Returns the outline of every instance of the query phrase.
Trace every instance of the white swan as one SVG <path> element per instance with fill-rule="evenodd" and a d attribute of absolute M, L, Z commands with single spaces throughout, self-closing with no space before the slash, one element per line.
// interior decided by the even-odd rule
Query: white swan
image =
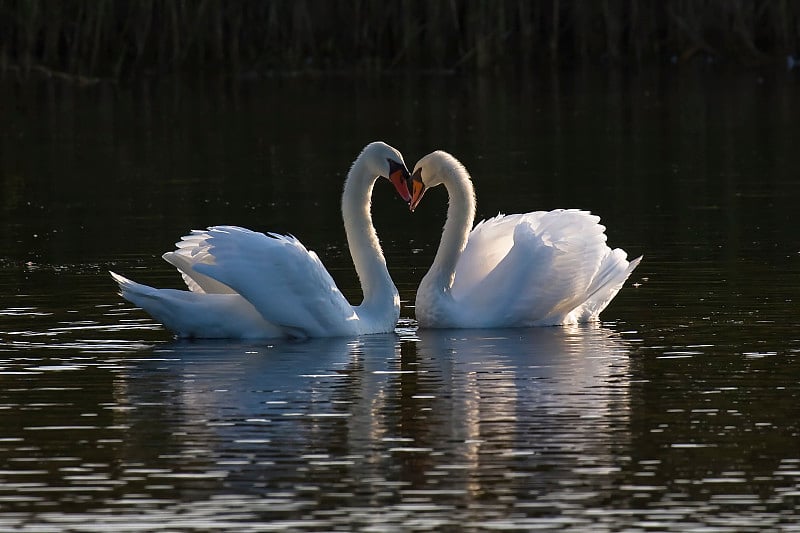
<path fill-rule="evenodd" d="M 611 250 L 606 244 L 605 228 L 599 224 L 599 217 L 577 210 L 540 211 L 506 216 L 502 215 L 480 222 L 471 230 L 475 212 L 475 196 L 470 176 L 460 162 L 447 152 L 437 151 L 423 157 L 416 165 L 411 180 L 411 210 L 415 209 L 428 188 L 444 183 L 450 200 L 440 244 L 431 268 L 423 278 L 416 295 L 416 319 L 421 327 L 442 328 L 519 327 L 568 324 L 593 321 L 615 296 L 642 257 L 628 262 L 622 249 Z"/>
<path fill-rule="evenodd" d="M 178 250 L 164 254 L 163 258 L 178 269 L 190 290 L 158 289 L 136 283 L 112 272 L 112 277 L 119 285 L 121 296 L 145 310 L 179 337 L 204 338 L 330 337 L 392 332 L 399 317 L 400 305 L 398 292 L 389 274 L 372 221 L 370 210 L 373 186 L 379 176 L 388 177 L 405 201 L 411 200 L 407 186 L 409 175 L 401 154 L 395 149 L 381 142 L 373 142 L 365 147 L 353 164 L 345 182 L 341 207 L 349 248 L 363 289 L 363 302 L 356 307 L 349 304 L 316 254 L 308 250 L 292 235 L 264 234 L 233 226 L 217 226 L 193 231 L 176 244 Z"/>

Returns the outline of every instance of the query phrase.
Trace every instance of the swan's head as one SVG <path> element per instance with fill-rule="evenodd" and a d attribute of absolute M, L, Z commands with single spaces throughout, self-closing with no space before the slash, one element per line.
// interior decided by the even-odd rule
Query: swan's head
<path fill-rule="evenodd" d="M 410 181 L 410 174 L 399 151 L 383 142 L 373 142 L 366 146 L 362 153 L 366 160 L 369 167 L 369 171 L 372 176 L 379 176 L 389 179 L 402 199 L 407 202 L 411 202 L 411 195 L 408 188 L 408 184 Z"/>
<path fill-rule="evenodd" d="M 409 203 L 410 210 L 414 211 L 420 202 L 426 190 L 432 187 L 442 184 L 456 172 L 463 169 L 463 165 L 449 153 L 439 150 L 431 153 L 420 159 L 416 164 L 412 175 L 409 181 L 408 188 L 411 193 L 411 199 Z"/>

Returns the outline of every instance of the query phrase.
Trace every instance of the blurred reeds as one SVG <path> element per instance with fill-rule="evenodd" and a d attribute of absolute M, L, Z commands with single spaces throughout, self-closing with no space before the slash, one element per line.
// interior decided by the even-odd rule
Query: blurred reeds
<path fill-rule="evenodd" d="M 37 71 L 82 80 L 131 78 L 139 75 L 210 71 L 236 75 L 251 73 L 342 70 L 385 71 L 398 68 L 466 71 L 526 67 L 543 64 L 567 65 L 597 62 L 638 66 L 688 60 L 696 55 L 748 65 L 780 60 L 800 53 L 800 0 L 0 0 L 0 70 L 27 75 Z"/>

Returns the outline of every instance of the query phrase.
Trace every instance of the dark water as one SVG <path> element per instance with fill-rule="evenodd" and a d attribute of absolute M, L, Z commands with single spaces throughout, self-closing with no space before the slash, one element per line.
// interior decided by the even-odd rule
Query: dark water
<path fill-rule="evenodd" d="M 512 80 L 437 77 L 282 79 L 242 82 L 153 82 L 127 88 L 0 84 L 0 481 L 0 530 L 45 531 L 173 530 L 300 531 L 356 530 L 797 531 L 800 511 L 800 241 L 798 237 L 800 82 L 796 74 L 662 71 L 635 75 L 592 73 Z M 524 330 L 418 331 L 413 320 L 413 292 L 435 250 L 444 214 L 445 192 L 433 190 L 413 216 L 385 185 L 375 187 L 374 213 L 391 272 L 402 294 L 403 316 L 395 334 L 302 342 L 179 343 L 145 314 L 120 299 L 107 273 L 110 268 L 152 285 L 180 287 L 180 277 L 159 256 L 190 228 L 232 223 L 263 231 L 291 232 L 319 254 L 347 296 L 358 299 L 358 285 L 348 257 L 338 207 L 342 179 L 361 146 L 377 138 L 401 149 L 409 166 L 430 150 L 444 148 L 463 160 L 477 184 L 479 216 L 572 206 L 601 215 L 611 244 L 646 258 L 596 326 Z"/>

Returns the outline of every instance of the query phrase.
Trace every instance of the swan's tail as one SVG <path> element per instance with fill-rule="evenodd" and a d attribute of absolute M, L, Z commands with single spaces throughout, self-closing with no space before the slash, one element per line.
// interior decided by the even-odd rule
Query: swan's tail
<path fill-rule="evenodd" d="M 285 332 L 264 320 L 254 307 L 238 294 L 208 294 L 172 289 L 157 289 L 133 281 L 113 272 L 109 273 L 119 286 L 119 294 L 133 304 L 141 308 L 179 337 L 194 338 L 267 338 L 287 336 Z"/>
<path fill-rule="evenodd" d="M 179 337 L 194 337 L 203 338 L 216 336 L 207 334 L 211 324 L 205 319 L 197 320 L 204 315 L 200 311 L 199 301 L 195 293 L 170 289 L 158 289 L 136 282 L 110 271 L 109 273 L 119 286 L 119 293 L 123 298 L 142 309 Z"/>
<path fill-rule="evenodd" d="M 151 287 L 137 283 L 110 270 L 109 273 L 119 287 L 119 295 L 134 304 L 139 305 L 134 299 L 153 297 L 157 290 Z"/>
<path fill-rule="evenodd" d="M 567 322 L 571 323 L 576 322 L 580 323 L 598 320 L 600 314 L 609 304 L 617 294 L 632 272 L 642 260 L 643 255 L 629 262 L 626 253 L 620 249 L 615 249 L 605 257 L 587 292 L 588 296 L 587 300 L 571 313 Z"/>
<path fill-rule="evenodd" d="M 175 306 L 169 304 L 161 290 L 135 282 L 110 270 L 109 273 L 119 287 L 119 295 L 133 304 L 143 309 L 154 318 L 172 330 L 180 333 L 176 323 L 174 311 L 170 308 Z"/>

